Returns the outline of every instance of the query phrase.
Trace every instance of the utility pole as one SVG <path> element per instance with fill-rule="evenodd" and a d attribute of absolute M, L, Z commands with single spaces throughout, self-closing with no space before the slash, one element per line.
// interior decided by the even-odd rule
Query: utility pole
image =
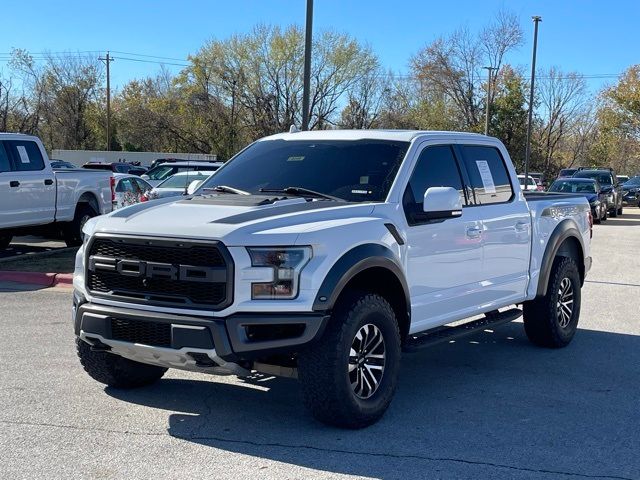
<path fill-rule="evenodd" d="M 542 19 L 541 16 L 533 16 L 532 19 L 534 23 L 534 35 L 532 59 L 531 79 L 530 88 L 529 106 L 528 117 L 527 134 L 525 156 L 525 184 L 527 186 L 529 170 L 529 164 L 531 149 L 532 118 L 533 114 L 534 91 L 535 83 L 535 73 L 537 49 L 538 25 Z"/>
<path fill-rule="evenodd" d="M 497 69 L 496 67 L 486 66 L 484 69 L 488 70 L 488 74 L 486 104 L 485 127 L 484 132 L 485 136 L 488 136 L 489 132 L 490 108 L 491 98 L 491 91 L 492 71 Z"/>
<path fill-rule="evenodd" d="M 108 50 L 105 57 L 99 57 L 98 60 L 106 62 L 106 80 L 107 84 L 106 88 L 107 114 L 106 130 L 107 142 L 106 150 L 110 152 L 110 119 L 111 115 L 110 100 L 110 62 L 114 61 L 110 56 Z"/>
<path fill-rule="evenodd" d="M 306 15 L 305 38 L 304 61 L 303 95 L 302 120 L 301 130 L 305 131 L 308 130 L 310 111 L 310 86 L 311 64 L 312 36 L 313 3 L 313 0 L 306 0 Z"/>

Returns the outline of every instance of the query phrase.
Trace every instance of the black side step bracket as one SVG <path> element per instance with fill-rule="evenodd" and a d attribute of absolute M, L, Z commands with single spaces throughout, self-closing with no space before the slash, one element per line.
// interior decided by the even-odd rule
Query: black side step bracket
<path fill-rule="evenodd" d="M 502 324 L 510 322 L 518 318 L 522 315 L 522 310 L 517 308 L 513 308 L 502 312 L 495 311 L 489 312 L 482 318 L 456 326 L 451 327 L 445 326 L 410 335 L 404 343 L 403 348 L 403 352 L 413 352 L 442 343 L 453 341 L 461 337 L 498 326 Z"/>

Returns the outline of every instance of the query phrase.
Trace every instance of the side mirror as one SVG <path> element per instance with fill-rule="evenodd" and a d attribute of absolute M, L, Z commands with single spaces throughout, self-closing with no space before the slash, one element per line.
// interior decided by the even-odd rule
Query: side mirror
<path fill-rule="evenodd" d="M 198 188 L 202 182 L 202 180 L 194 180 L 192 181 L 191 181 L 187 189 L 187 193 L 188 195 L 192 195 Z"/>
<path fill-rule="evenodd" d="M 462 214 L 462 205 L 459 191 L 451 187 L 429 187 L 424 195 L 423 202 L 423 208 L 424 216 L 428 219 L 443 219 L 460 217 Z"/>

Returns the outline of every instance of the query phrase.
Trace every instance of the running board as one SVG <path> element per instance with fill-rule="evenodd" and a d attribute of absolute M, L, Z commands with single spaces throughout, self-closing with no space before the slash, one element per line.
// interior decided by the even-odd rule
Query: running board
<path fill-rule="evenodd" d="M 461 337 L 498 326 L 505 323 L 508 323 L 518 318 L 522 315 L 522 310 L 517 308 L 514 308 L 501 312 L 496 311 L 487 313 L 483 318 L 452 327 L 445 326 L 410 335 L 403 346 L 403 352 L 413 352 L 442 343 L 453 341 Z"/>

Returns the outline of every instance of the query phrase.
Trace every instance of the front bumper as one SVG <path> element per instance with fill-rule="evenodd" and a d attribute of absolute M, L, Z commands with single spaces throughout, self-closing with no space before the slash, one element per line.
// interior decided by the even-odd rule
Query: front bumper
<path fill-rule="evenodd" d="M 222 318 L 179 315 L 92 304 L 76 294 L 74 298 L 73 318 L 75 332 L 81 339 L 99 349 L 123 356 L 132 360 L 161 366 L 215 374 L 246 374 L 252 361 L 278 354 L 296 353 L 322 335 L 329 317 L 321 313 L 289 313 L 269 314 L 265 313 L 237 314 Z"/>
<path fill-rule="evenodd" d="M 634 206 L 639 204 L 640 200 L 640 194 L 639 194 L 632 192 L 625 192 L 624 196 L 623 197 L 623 204 L 628 205 L 632 205 Z"/>

